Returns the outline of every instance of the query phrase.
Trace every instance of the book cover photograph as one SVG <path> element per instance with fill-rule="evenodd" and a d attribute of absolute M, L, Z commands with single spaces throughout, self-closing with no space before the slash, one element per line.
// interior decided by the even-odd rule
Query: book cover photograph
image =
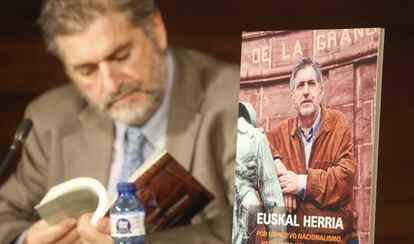
<path fill-rule="evenodd" d="M 350 29 L 259 31 L 242 33 L 239 110 L 235 178 L 235 190 L 232 243 L 272 244 L 281 243 L 332 243 L 361 244 L 374 243 L 376 185 L 378 153 L 382 63 L 383 59 L 384 30 L 380 28 L 356 28 Z"/>

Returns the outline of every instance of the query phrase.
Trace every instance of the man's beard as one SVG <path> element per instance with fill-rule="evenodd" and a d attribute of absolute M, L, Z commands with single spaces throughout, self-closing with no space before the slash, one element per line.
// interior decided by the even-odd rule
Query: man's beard
<path fill-rule="evenodd" d="M 127 124 L 141 124 L 146 121 L 159 106 L 162 101 L 165 92 L 162 85 L 161 80 L 157 80 L 157 85 L 154 90 L 149 91 L 143 90 L 141 84 L 130 84 L 128 83 L 122 86 L 120 90 L 116 94 L 106 95 L 101 103 L 98 105 L 99 111 L 105 114 L 108 114 L 112 119 L 123 122 Z M 112 102 L 117 100 L 126 94 L 140 92 L 145 93 L 148 97 L 146 101 L 142 105 L 138 106 L 134 104 L 134 100 L 126 101 L 121 104 L 117 105 L 112 105 L 117 107 L 110 108 Z"/>
<path fill-rule="evenodd" d="M 309 106 L 305 108 L 300 107 L 299 110 L 300 115 L 306 117 L 312 115 L 316 110 L 315 106 L 313 103 L 312 106 Z"/>
<path fill-rule="evenodd" d="M 302 104 L 296 104 L 295 102 L 294 106 L 297 111 L 298 114 L 303 117 L 307 117 L 312 115 L 317 112 L 321 102 L 321 96 L 317 96 L 319 97 L 315 97 L 312 101 L 311 104 L 309 104 L 305 107 L 302 106 Z"/>
<path fill-rule="evenodd" d="M 166 52 L 159 52 L 160 64 L 154 81 L 155 85 L 149 89 L 144 87 L 142 83 L 130 82 L 125 82 L 116 93 L 110 94 L 105 94 L 102 100 L 97 104 L 90 101 L 86 95 L 78 88 L 83 96 L 88 100 L 90 104 L 96 108 L 102 114 L 106 115 L 115 120 L 123 122 L 132 125 L 140 125 L 146 122 L 159 107 L 165 95 L 167 85 L 167 57 Z M 111 104 L 127 94 L 138 92 L 145 93 L 148 97 L 144 104 L 138 106 L 134 104 L 134 98 L 119 105 L 116 105 L 116 109 L 111 109 Z"/>

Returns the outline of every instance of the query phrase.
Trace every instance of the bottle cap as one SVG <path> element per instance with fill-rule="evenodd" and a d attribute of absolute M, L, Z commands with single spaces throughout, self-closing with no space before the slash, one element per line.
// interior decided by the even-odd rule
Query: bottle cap
<path fill-rule="evenodd" d="M 136 191 L 136 187 L 135 183 L 127 182 L 121 182 L 117 184 L 117 190 L 120 192 L 131 192 L 135 193 Z"/>

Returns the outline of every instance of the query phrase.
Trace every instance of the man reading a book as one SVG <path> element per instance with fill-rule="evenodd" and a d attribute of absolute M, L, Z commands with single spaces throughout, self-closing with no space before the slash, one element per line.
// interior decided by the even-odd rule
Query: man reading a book
<path fill-rule="evenodd" d="M 323 88 L 322 73 L 319 64 L 308 58 L 303 58 L 294 65 L 290 81 L 290 87 L 292 102 L 296 116 L 285 121 L 268 131 L 267 135 L 275 162 L 275 167 L 280 181 L 286 204 L 288 209 L 294 209 L 293 214 L 296 214 L 301 222 L 300 227 L 289 230 L 301 233 L 315 233 L 333 235 L 340 235 L 344 243 L 358 243 L 357 232 L 357 215 L 354 201 L 353 190 L 356 168 L 357 166 L 353 156 L 353 146 L 350 128 L 341 112 L 324 107 L 321 103 L 323 95 Z M 315 226 L 308 224 L 308 219 L 315 215 L 317 220 L 339 221 L 344 225 L 328 226 L 324 229 L 318 228 L 325 223 L 319 223 Z"/>
<path fill-rule="evenodd" d="M 231 239 L 231 222 L 235 149 L 237 92 L 239 71 L 237 67 L 192 50 L 169 47 L 165 28 L 161 14 L 152 0 L 45 0 L 39 20 L 48 49 L 59 58 L 73 83 L 49 91 L 31 103 L 27 108 L 26 116 L 32 118 L 34 127 L 26 142 L 17 171 L 0 187 L 0 243 L 112 243 L 106 217 L 100 221 L 96 227 L 89 224 L 90 214 L 85 214 L 79 219 L 68 218 L 54 225 L 50 225 L 38 217 L 33 208 L 51 187 L 64 181 L 81 176 L 93 177 L 106 185 L 109 193 L 114 197 L 117 182 L 126 180 L 141 163 L 155 151 L 165 149 L 206 188 L 214 195 L 214 199 L 186 225 L 146 235 L 146 241 L 153 243 L 229 243 Z"/>

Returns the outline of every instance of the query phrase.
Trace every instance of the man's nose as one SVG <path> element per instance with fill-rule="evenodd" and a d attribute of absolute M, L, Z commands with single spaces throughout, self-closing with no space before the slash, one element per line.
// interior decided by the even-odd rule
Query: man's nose
<path fill-rule="evenodd" d="M 100 77 L 106 92 L 112 93 L 116 93 L 120 85 L 120 81 L 119 76 L 118 78 L 116 72 L 114 69 L 109 63 L 106 62 L 99 64 Z"/>
<path fill-rule="evenodd" d="M 307 83 L 305 83 L 304 86 L 303 92 L 304 96 L 310 95 L 309 94 L 309 88 Z"/>

